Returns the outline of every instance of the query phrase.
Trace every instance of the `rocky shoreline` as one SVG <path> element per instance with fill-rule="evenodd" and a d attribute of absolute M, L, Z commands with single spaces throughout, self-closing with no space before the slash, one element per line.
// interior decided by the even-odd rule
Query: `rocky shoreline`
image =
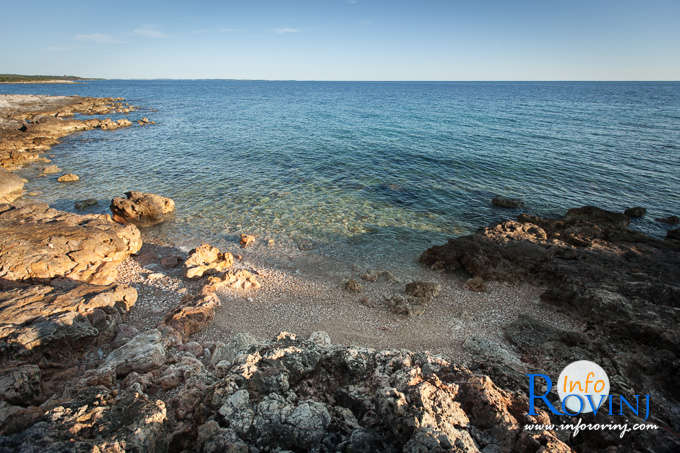
<path fill-rule="evenodd" d="M 131 120 L 73 119 L 74 114 L 101 115 L 136 111 L 121 98 L 0 97 L 0 388 L 0 451 L 356 451 L 523 451 L 675 451 L 680 447 L 680 398 L 673 379 L 680 371 L 679 303 L 680 247 L 675 229 L 663 241 L 628 230 L 629 216 L 592 207 L 572 209 L 560 220 L 522 215 L 423 252 L 421 263 L 439 272 L 461 276 L 468 291 L 481 291 L 494 281 L 528 282 L 544 289 L 541 298 L 545 307 L 577 320 L 587 327 L 578 335 L 524 315 L 503 328 L 507 344 L 496 344 L 469 335 L 464 342 L 476 359 L 467 368 L 428 353 L 338 345 L 322 330 L 301 337 L 284 332 L 267 341 L 245 334 L 201 341 L 199 333 L 209 328 L 222 302 L 219 294 L 227 289 L 249 294 L 261 286 L 263 277 L 245 266 L 240 255 L 205 244 L 186 254 L 167 246 L 142 250 L 142 227 L 162 222 L 174 215 L 174 202 L 161 196 L 132 191 L 111 201 L 111 214 L 81 215 L 63 212 L 22 199 L 25 181 L 10 172 L 28 164 L 50 164 L 43 154 L 62 137 L 79 131 L 133 126 Z M 652 393 L 654 409 L 651 421 L 664 429 L 632 434 L 622 440 L 615 433 L 587 432 L 573 439 L 561 432 L 523 430 L 529 424 L 560 421 L 544 411 L 528 416 L 526 371 L 556 375 L 569 362 L 587 357 L 611 370 L 612 394 Z M 120 276 L 130 258 L 153 261 L 179 282 L 174 288 L 177 302 L 161 304 L 139 329 L 128 321 L 139 311 L 138 292 Z M 428 282 L 413 282 L 383 304 L 397 316 L 418 316 L 439 295 L 439 286 Z M 362 285 L 391 279 L 387 272 L 368 272 L 343 284 L 348 293 L 359 293 Z M 256 239 L 244 234 L 241 245 L 249 248 Z M 160 272 L 147 275 L 148 280 L 167 278 Z M 142 117 L 139 126 L 153 123 Z"/>

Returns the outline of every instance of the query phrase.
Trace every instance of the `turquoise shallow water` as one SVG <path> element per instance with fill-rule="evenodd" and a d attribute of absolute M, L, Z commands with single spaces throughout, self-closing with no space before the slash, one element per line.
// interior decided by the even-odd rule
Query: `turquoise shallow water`
<path fill-rule="evenodd" d="M 124 116 L 134 120 L 146 115 L 158 125 L 113 131 L 91 131 L 71 136 L 53 149 L 56 164 L 81 176 L 81 183 L 58 185 L 50 178 L 33 179 L 29 186 L 57 208 L 73 210 L 73 200 L 95 197 L 104 203 L 93 211 L 106 209 L 106 200 L 132 189 L 155 192 L 174 198 L 179 209 L 176 221 L 163 227 L 161 232 L 174 238 L 225 238 L 243 231 L 274 237 L 282 243 L 312 241 L 319 249 L 341 254 L 350 249 L 362 254 L 398 252 L 401 256 L 413 257 L 430 245 L 517 213 L 493 208 L 489 200 L 496 194 L 523 198 L 531 212 L 550 215 L 563 213 L 569 207 L 591 204 L 615 210 L 637 205 L 648 207 L 648 215 L 633 226 L 652 234 L 663 235 L 665 229 L 652 218 L 680 213 L 680 83 L 471 83 L 402 83 L 219 81 L 110 81 L 71 85 L 1 85 L 0 92 L 123 97 L 144 109 Z"/>

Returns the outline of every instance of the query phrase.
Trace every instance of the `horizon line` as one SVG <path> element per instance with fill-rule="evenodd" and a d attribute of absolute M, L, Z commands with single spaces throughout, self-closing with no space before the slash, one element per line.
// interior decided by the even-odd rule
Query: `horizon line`
<path fill-rule="evenodd" d="M 418 80 L 414 79 L 394 79 L 388 80 L 366 79 L 270 79 L 263 78 L 201 77 L 192 78 L 182 77 L 154 77 L 150 78 L 128 77 L 124 78 L 108 77 L 92 77 L 91 80 L 81 80 L 87 82 L 107 80 L 152 81 L 156 80 L 201 81 L 207 80 L 224 81 L 256 81 L 279 82 L 359 82 L 382 83 L 400 82 L 437 83 L 452 83 L 487 82 L 491 83 L 506 82 L 524 82 L 528 83 L 537 82 L 668 82 L 673 83 L 680 82 L 680 79 L 504 79 L 480 79 L 476 80 L 458 79 L 447 80 L 425 79 Z"/>

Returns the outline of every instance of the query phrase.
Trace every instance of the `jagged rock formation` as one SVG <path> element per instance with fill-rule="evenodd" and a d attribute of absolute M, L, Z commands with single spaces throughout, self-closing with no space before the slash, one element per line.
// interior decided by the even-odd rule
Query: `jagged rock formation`
<path fill-rule="evenodd" d="M 0 437 L 0 448 L 27 451 L 38 448 L 56 452 L 68 447 L 94 451 L 117 448 L 151 451 L 311 451 L 524 451 L 572 451 L 550 432 L 524 432 L 523 424 L 549 421 L 546 414 L 528 418 L 526 397 L 501 390 L 487 377 L 478 376 L 428 354 L 394 350 L 384 351 L 331 345 L 327 335 L 318 331 L 307 340 L 297 340 L 293 334 L 281 334 L 271 342 L 260 342 L 246 335 L 237 335 L 227 343 L 216 343 L 208 349 L 198 348 L 199 356 L 157 331 L 137 336 L 127 344 L 112 352 L 62 397 L 42 406 L 31 426 Z M 156 348 L 165 360 L 144 360 L 143 345 L 149 351 Z M 109 376 L 98 385 L 92 383 L 101 375 Z M 111 373 L 112 361 L 120 365 Z"/>
<path fill-rule="evenodd" d="M 521 319 L 506 328 L 506 338 L 525 362 L 550 375 L 557 376 L 562 368 L 572 361 L 585 358 L 606 366 L 611 372 L 612 392 L 621 394 L 654 393 L 654 421 L 672 431 L 680 431 L 680 396 L 675 381 L 680 369 L 680 333 L 677 328 L 680 323 L 680 244 L 674 241 L 654 239 L 627 228 L 629 216 L 588 206 L 569 210 L 563 218 L 549 219 L 525 215 L 482 229 L 474 235 L 451 239 L 447 244 L 430 248 L 419 258 L 424 264 L 478 279 L 533 283 L 547 288 L 541 297 L 543 301 L 583 322 L 586 329 L 580 333 L 569 332 L 547 326 L 531 318 Z M 481 359 L 478 368 L 511 388 L 526 386 L 524 374 L 512 372 L 513 365 Z M 612 434 L 590 432 L 579 440 L 603 446 L 621 444 Z M 656 441 L 660 450 L 678 447 L 662 431 Z"/>

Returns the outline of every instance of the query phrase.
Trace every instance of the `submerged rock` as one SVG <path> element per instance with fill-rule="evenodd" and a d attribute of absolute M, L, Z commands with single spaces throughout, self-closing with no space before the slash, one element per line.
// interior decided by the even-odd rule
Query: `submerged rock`
<path fill-rule="evenodd" d="M 630 207 L 632 208 L 628 208 L 624 211 L 624 215 L 631 218 L 639 218 L 643 217 L 646 213 L 646 209 L 643 207 Z"/>
<path fill-rule="evenodd" d="M 44 167 L 41 174 L 45 175 L 54 174 L 58 173 L 62 171 L 62 169 L 55 165 L 49 165 L 45 167 Z"/>
<path fill-rule="evenodd" d="M 126 198 L 117 197 L 112 200 L 110 207 L 115 220 L 125 223 L 133 223 L 142 226 L 151 226 L 165 221 L 175 212 L 175 204 L 173 200 L 156 194 L 131 191 L 125 193 Z"/>
<path fill-rule="evenodd" d="M 665 223 L 671 225 L 675 225 L 679 223 L 680 223 L 680 217 L 672 215 L 672 216 L 667 217 L 663 218 L 656 218 L 655 220 L 658 222 Z"/>
<path fill-rule="evenodd" d="M 74 203 L 74 207 L 79 210 L 84 210 L 88 208 L 89 207 L 96 206 L 99 202 L 95 199 L 86 199 L 84 200 L 77 201 Z"/>
<path fill-rule="evenodd" d="M 518 208 L 523 206 L 522 200 L 515 198 L 509 198 L 501 196 L 497 196 L 492 199 L 492 204 L 497 207 L 506 208 Z"/>

